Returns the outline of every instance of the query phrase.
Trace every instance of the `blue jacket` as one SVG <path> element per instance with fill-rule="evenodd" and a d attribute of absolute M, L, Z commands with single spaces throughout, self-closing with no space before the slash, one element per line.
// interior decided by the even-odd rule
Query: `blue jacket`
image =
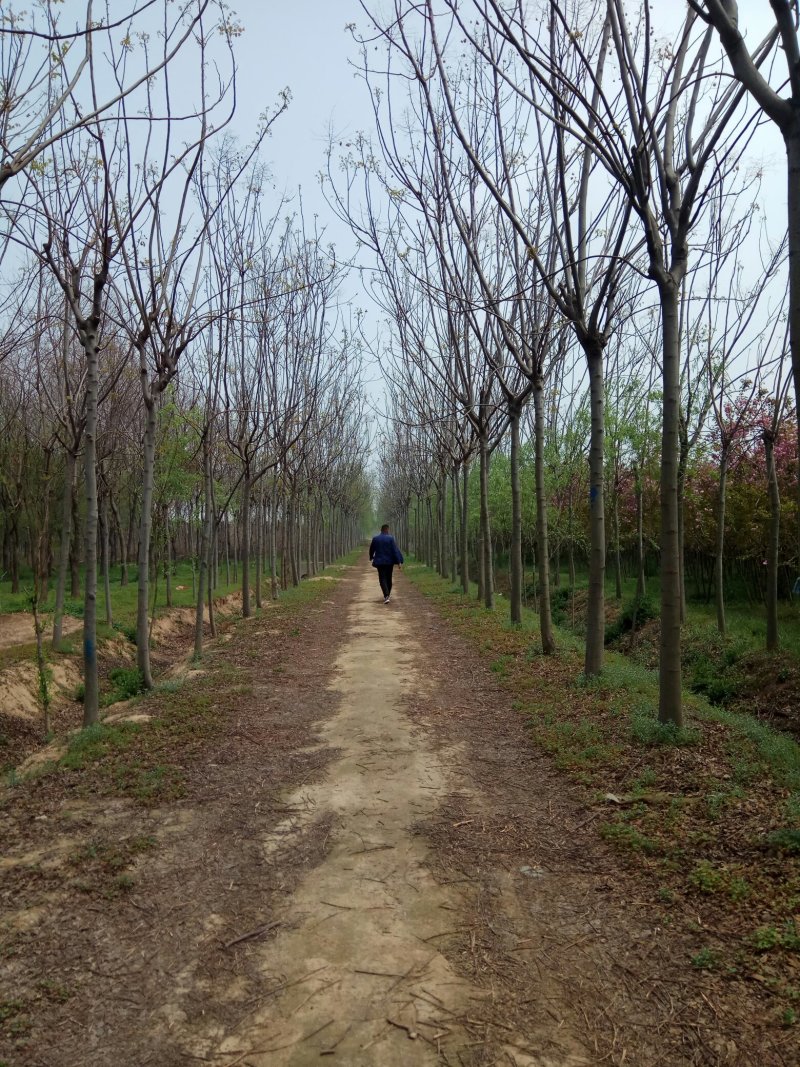
<path fill-rule="evenodd" d="M 392 535 L 380 533 L 372 538 L 369 551 L 369 556 L 373 566 L 384 566 L 404 563 L 403 557 Z"/>

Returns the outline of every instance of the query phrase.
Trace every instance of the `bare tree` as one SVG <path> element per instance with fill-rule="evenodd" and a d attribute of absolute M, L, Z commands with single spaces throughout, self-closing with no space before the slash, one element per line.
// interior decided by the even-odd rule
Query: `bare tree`
<path fill-rule="evenodd" d="M 604 630 L 605 521 L 603 495 L 603 353 L 616 321 L 618 280 L 632 205 L 606 185 L 590 194 L 596 169 L 590 146 L 604 94 L 603 79 L 610 38 L 609 20 L 583 17 L 582 49 L 576 49 L 573 31 L 554 18 L 544 27 L 529 25 L 526 5 L 512 5 L 513 14 L 507 14 L 499 4 L 475 0 L 471 6 L 481 17 L 472 20 L 457 0 L 448 0 L 439 10 L 428 0 L 422 5 L 395 0 L 392 20 L 380 18 L 361 3 L 390 52 L 397 51 L 420 86 L 432 122 L 437 122 L 437 107 L 433 99 L 435 71 L 446 113 L 467 159 L 512 225 L 556 308 L 573 329 L 587 361 L 591 394 L 590 488 L 591 530 L 589 594 L 585 674 L 597 674 L 602 667 Z M 509 174 L 511 156 L 499 150 L 493 163 L 484 158 L 463 118 L 456 77 L 447 58 L 448 47 L 463 39 L 491 70 L 492 97 L 484 103 L 501 128 L 508 113 L 502 99 L 508 87 L 531 109 L 530 138 L 540 173 L 556 252 L 554 267 L 536 241 L 522 204 L 514 200 Z M 573 117 L 581 112 L 585 127 L 573 136 Z M 419 33 L 410 28 L 417 18 Z"/>
<path fill-rule="evenodd" d="M 789 312 L 789 342 L 796 408 L 800 407 L 800 40 L 798 36 L 798 20 L 800 16 L 797 0 L 769 0 L 776 23 L 765 39 L 751 49 L 740 26 L 739 6 L 736 0 L 687 0 L 691 10 L 716 31 L 730 63 L 734 76 L 762 112 L 779 130 L 783 139 L 787 158 L 787 181 L 789 276 L 788 308 Z M 777 45 L 783 53 L 785 64 L 785 81 L 774 88 L 765 69 L 765 62 Z M 800 423 L 797 424 L 798 450 L 800 455 Z M 788 83 L 789 95 L 782 95 L 782 91 Z M 800 495 L 800 471 L 797 490 Z"/>
<path fill-rule="evenodd" d="M 168 65 L 195 33 L 206 9 L 214 7 L 214 0 L 185 0 L 174 6 L 162 0 L 132 0 L 121 18 L 118 6 L 113 18 L 109 0 L 86 0 L 85 17 L 68 27 L 64 24 L 66 16 L 53 4 L 36 0 L 27 10 L 0 12 L 0 76 L 5 104 L 0 115 L 0 193 L 11 178 L 27 170 L 37 157 L 61 138 L 93 125 L 110 112 L 117 111 L 124 98 L 137 92 Z M 154 60 L 146 56 L 144 66 L 132 73 L 122 59 L 117 40 L 122 40 L 122 56 L 144 41 L 138 34 L 152 28 L 151 16 L 162 15 L 155 24 L 168 44 Z M 114 87 L 104 99 L 96 92 L 97 85 L 106 82 L 109 73 Z M 105 52 L 102 39 L 111 47 Z"/>

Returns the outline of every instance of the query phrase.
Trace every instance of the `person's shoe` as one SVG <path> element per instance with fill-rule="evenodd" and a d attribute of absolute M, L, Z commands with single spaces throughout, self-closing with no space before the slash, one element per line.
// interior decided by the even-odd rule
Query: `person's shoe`
<path fill-rule="evenodd" d="M 391 599 L 391 595 L 390 595 L 385 598 L 385 602 L 388 603 L 389 603 Z"/>
<path fill-rule="evenodd" d="M 389 596 L 385 596 L 384 599 L 384 604 L 388 604 L 390 600 L 390 598 Z"/>

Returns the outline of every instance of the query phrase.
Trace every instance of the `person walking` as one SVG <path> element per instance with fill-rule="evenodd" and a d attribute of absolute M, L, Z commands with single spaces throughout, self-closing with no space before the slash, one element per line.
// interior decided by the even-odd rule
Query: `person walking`
<path fill-rule="evenodd" d="M 369 549 L 369 557 L 373 566 L 377 569 L 380 586 L 384 596 L 384 604 L 388 604 L 391 598 L 393 566 L 398 565 L 402 570 L 403 557 L 390 531 L 388 524 L 383 524 L 379 534 L 373 537 Z"/>

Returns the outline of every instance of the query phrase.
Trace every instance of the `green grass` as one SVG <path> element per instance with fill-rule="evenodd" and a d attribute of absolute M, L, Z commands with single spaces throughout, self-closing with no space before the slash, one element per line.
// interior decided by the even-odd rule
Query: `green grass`
<path fill-rule="evenodd" d="M 120 572 L 118 567 L 114 568 L 111 586 L 112 610 L 115 628 L 129 636 L 135 634 L 138 588 L 135 566 L 130 566 L 129 571 L 129 583 L 123 587 L 120 583 Z M 22 573 L 20 581 L 20 592 L 12 595 L 10 581 L 0 581 L 0 613 L 12 613 L 30 611 L 29 601 L 32 582 L 30 574 Z M 192 593 L 192 572 L 190 562 L 177 563 L 172 579 L 172 607 L 194 607 L 195 599 Z M 158 577 L 157 584 L 151 579 L 150 586 L 150 604 L 152 610 L 154 589 L 156 594 L 155 606 L 156 614 L 166 609 L 166 585 L 162 572 Z M 219 584 L 213 594 L 218 597 L 226 596 L 239 590 L 241 586 L 241 567 L 237 572 L 237 581 L 225 584 L 225 569 L 223 565 L 219 570 Z M 83 618 L 83 598 L 73 599 L 67 597 L 65 601 L 65 614 Z M 41 609 L 44 613 L 53 611 L 55 601 L 55 578 L 48 586 L 48 596 Z M 102 589 L 98 589 L 98 619 L 104 619 L 104 603 Z M 255 585 L 255 568 L 251 567 L 251 591 Z M 81 583 L 84 574 L 81 569 Z"/>
<path fill-rule="evenodd" d="M 702 970 L 709 970 L 714 969 L 718 966 L 719 962 L 717 954 L 710 948 L 704 947 L 696 954 L 692 956 L 690 960 L 691 964 L 695 969 Z"/>
<path fill-rule="evenodd" d="M 621 864 L 652 880 L 654 907 L 665 909 L 658 921 L 684 929 L 696 944 L 689 962 L 697 970 L 719 970 L 734 978 L 773 973 L 759 959 L 771 952 L 779 962 L 800 951 L 800 935 L 795 918 L 800 911 L 800 744 L 752 715 L 711 702 L 712 693 L 684 692 L 685 725 L 680 729 L 658 724 L 659 677 L 646 658 L 607 649 L 600 677 L 583 677 L 583 641 L 578 633 L 556 626 L 557 654 L 544 658 L 537 650 L 538 622 L 526 609 L 521 628 L 509 626 L 507 600 L 499 599 L 493 612 L 453 589 L 427 568 L 411 562 L 407 573 L 444 618 L 472 645 L 473 655 L 494 671 L 495 683 L 508 692 L 510 706 L 525 719 L 532 743 L 548 754 L 576 797 L 582 797 L 601 836 L 618 850 Z M 738 638 L 723 640 L 711 634 L 704 648 L 733 674 L 749 651 Z M 784 982 L 768 989 L 777 999 L 775 1011 L 795 1011 Z M 697 938 L 710 928 L 719 931 L 719 945 L 710 946 Z M 695 929 L 686 916 L 698 916 Z M 568 624 L 570 612 L 562 612 L 562 621 Z"/>
<path fill-rule="evenodd" d="M 756 651 L 764 650 L 766 639 L 766 611 L 763 603 L 732 599 L 726 603 L 726 636 L 723 640 L 730 646 Z M 800 659 L 800 601 L 780 601 L 779 606 L 779 630 L 783 649 Z M 695 596 L 690 586 L 688 591 L 686 631 L 718 637 L 715 604 L 707 603 Z M 647 578 L 647 599 L 654 607 L 657 618 L 660 593 L 660 582 L 657 576 Z M 636 593 L 636 578 L 623 578 L 622 606 L 633 603 Z M 606 599 L 609 604 L 618 604 L 613 577 L 606 573 Z M 568 574 L 561 572 L 561 591 L 556 591 L 555 597 L 567 598 Z M 588 574 L 578 572 L 575 589 L 586 590 L 588 586 Z M 569 610 L 566 606 L 564 624 L 569 626 Z"/>
<path fill-rule="evenodd" d="M 59 762 L 60 766 L 68 770 L 79 770 L 102 759 L 111 751 L 120 751 L 128 748 L 142 727 L 136 723 L 126 723 L 106 724 L 101 722 L 82 729 L 70 739 L 67 751 Z"/>
<path fill-rule="evenodd" d="M 699 741 L 691 719 L 719 723 L 728 726 L 733 745 L 737 748 L 738 768 L 742 778 L 770 775 L 777 784 L 800 795 L 800 744 L 749 715 L 712 704 L 700 694 L 685 693 L 684 703 L 687 725 L 682 729 L 657 723 L 658 673 L 636 660 L 612 650 L 606 650 L 604 668 L 600 677 L 587 679 L 578 673 L 575 684 L 608 698 L 613 708 L 616 697 L 621 714 L 629 719 L 631 737 L 642 746 L 693 746 Z M 407 573 L 428 597 L 443 604 L 459 604 L 462 617 L 467 616 L 474 630 L 479 630 L 488 613 L 475 599 L 465 597 L 460 591 L 452 593 L 450 584 L 422 564 L 412 561 L 406 567 Z M 575 635 L 560 627 L 555 627 L 558 656 L 573 656 L 583 648 L 581 640 L 576 647 Z M 514 630 L 508 626 L 508 601 L 498 597 L 492 615 L 498 625 L 513 635 Z M 538 618 L 532 610 L 524 608 L 522 629 L 527 639 L 539 637 Z M 506 650 L 498 648 L 489 666 L 502 678 L 508 674 L 510 658 Z M 560 748 L 567 741 L 562 732 Z M 532 659 L 529 648 L 527 659 Z"/>
<path fill-rule="evenodd" d="M 91 791 L 106 795 L 129 796 L 145 804 L 153 804 L 183 796 L 184 776 L 181 764 L 202 743 L 220 732 L 226 713 L 219 700 L 220 690 L 227 699 L 239 699 L 252 691 L 250 684 L 242 684 L 239 672 L 227 666 L 223 658 L 212 658 L 212 671 L 188 687 L 179 680 L 168 679 L 147 693 L 141 691 L 141 676 L 135 667 L 119 668 L 109 672 L 114 689 L 104 704 L 135 697 L 153 717 L 146 723 L 101 722 L 81 730 L 70 738 L 66 752 L 61 758 L 41 765 L 29 775 L 22 777 L 13 772 L 8 775 L 7 786 L 17 789 L 30 780 L 52 774 L 74 774 L 80 778 L 91 771 Z M 279 601 L 268 609 L 276 620 L 287 615 L 293 624 L 287 631 L 296 636 L 303 632 L 303 607 L 330 593 L 330 583 L 306 581 L 281 593 Z M 324 576 L 335 577 L 364 554 L 360 549 L 321 572 Z"/>

